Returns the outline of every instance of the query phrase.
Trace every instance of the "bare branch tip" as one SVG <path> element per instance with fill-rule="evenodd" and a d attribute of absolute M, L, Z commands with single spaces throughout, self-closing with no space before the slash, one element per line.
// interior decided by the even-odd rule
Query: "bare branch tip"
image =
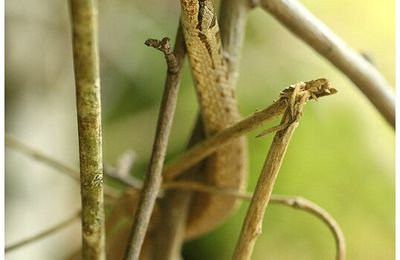
<path fill-rule="evenodd" d="M 170 42 L 170 39 L 167 37 L 165 37 L 160 40 L 156 39 L 152 39 L 150 38 L 145 41 L 145 45 L 149 47 L 151 47 L 163 52 L 166 56 L 167 55 L 171 54 L 171 50 L 169 42 Z"/>

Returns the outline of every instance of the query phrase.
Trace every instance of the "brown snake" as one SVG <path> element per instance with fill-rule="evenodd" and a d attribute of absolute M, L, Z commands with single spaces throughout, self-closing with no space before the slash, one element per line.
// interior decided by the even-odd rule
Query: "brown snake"
<path fill-rule="evenodd" d="M 236 123 L 240 118 L 237 106 L 234 87 L 228 84 L 228 71 L 221 44 L 218 25 L 214 10 L 212 0 L 181 0 L 182 14 L 182 25 L 194 82 L 199 103 L 206 136 L 210 136 Z M 199 174 L 202 181 L 214 186 L 232 190 L 241 191 L 245 188 L 247 173 L 247 149 L 244 137 L 231 141 L 206 159 L 205 171 Z M 211 230 L 224 221 L 233 211 L 238 202 L 233 196 L 222 196 L 198 193 L 193 198 L 186 230 L 185 238 L 190 239 L 205 233 Z M 121 259 L 127 243 L 128 231 L 133 223 L 131 217 L 136 210 L 139 196 L 137 192 L 132 190 L 126 192 L 117 203 L 107 221 L 107 248 L 107 259 Z M 149 229 L 158 228 L 160 213 L 154 213 Z M 151 235 L 145 243 L 142 252 L 141 259 L 148 259 L 147 255 L 151 250 L 145 248 L 151 243 Z M 165 178 L 169 178 L 168 173 Z"/>
<path fill-rule="evenodd" d="M 212 0 L 181 0 L 182 14 L 182 25 L 192 73 L 205 130 L 207 136 L 213 135 L 237 122 L 240 118 L 236 100 L 234 86 L 228 85 L 228 71 L 222 48 L 218 24 Z M 208 158 L 205 171 L 202 175 L 204 181 L 214 186 L 237 190 L 243 190 L 246 184 L 247 170 L 247 151 L 245 139 L 239 138 L 224 146 Z M 207 232 L 213 229 L 232 213 L 236 203 L 234 198 L 226 196 L 215 196 L 204 194 L 199 194 L 194 197 L 186 230 L 186 237 L 191 238 Z"/>

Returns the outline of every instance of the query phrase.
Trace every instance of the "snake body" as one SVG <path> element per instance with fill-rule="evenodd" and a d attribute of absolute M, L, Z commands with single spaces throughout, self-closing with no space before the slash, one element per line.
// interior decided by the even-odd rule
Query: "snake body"
<path fill-rule="evenodd" d="M 236 123 L 240 118 L 236 100 L 234 87 L 229 84 L 229 76 L 226 62 L 223 53 L 217 20 L 215 14 L 212 0 L 181 0 L 182 14 L 182 25 L 190 63 L 206 136 L 210 136 Z M 247 176 L 247 146 L 244 138 L 237 138 L 218 149 L 215 153 L 208 157 L 204 168 L 204 172 L 200 172 L 198 177 L 204 182 L 210 185 L 232 190 L 241 191 L 245 188 Z M 234 196 L 210 195 L 203 193 L 196 193 L 192 201 L 186 228 L 185 239 L 190 239 L 209 232 L 223 222 L 233 211 L 238 203 Z M 107 259 L 122 259 L 127 246 L 129 233 L 133 224 L 132 214 L 134 215 L 137 209 L 139 194 L 139 190 L 127 190 L 115 205 L 107 219 Z M 148 247 L 153 241 L 150 235 L 145 242 L 140 259 L 150 259 L 151 251 Z M 150 222 L 150 230 L 160 228 L 160 213 L 156 210 Z"/>
<path fill-rule="evenodd" d="M 240 118 L 236 99 L 234 86 L 228 84 L 229 75 L 223 52 L 218 25 L 212 1 L 208 0 L 181 0 L 182 13 L 181 17 L 184 35 L 191 69 L 206 135 L 210 136 L 236 123 Z M 217 151 L 207 159 L 205 171 L 200 175 L 205 183 L 219 187 L 236 190 L 243 190 L 246 184 L 247 166 L 247 151 L 245 139 L 239 138 L 229 143 Z M 186 238 L 192 238 L 208 232 L 223 222 L 225 218 L 231 214 L 237 203 L 234 198 L 227 196 L 214 196 L 203 194 L 197 194 L 193 200 L 186 230 Z"/>

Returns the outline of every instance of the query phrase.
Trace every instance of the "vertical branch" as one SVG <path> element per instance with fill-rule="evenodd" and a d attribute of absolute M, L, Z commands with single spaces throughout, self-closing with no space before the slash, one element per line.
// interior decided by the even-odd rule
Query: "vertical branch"
<path fill-rule="evenodd" d="M 173 260 L 180 259 L 182 246 L 185 238 L 186 224 L 192 198 L 192 192 L 185 190 L 169 190 L 161 203 L 163 224 L 162 222 L 162 228 L 158 229 L 155 245 L 157 249 L 154 255 L 154 260 Z M 188 144 L 189 148 L 204 138 L 203 125 L 201 120 L 199 117 L 195 126 Z M 197 164 L 193 164 L 192 167 L 187 169 L 179 179 L 189 179 L 202 170 L 203 162 L 198 162 Z M 164 178 L 168 178 L 167 177 L 164 171 Z"/>
<path fill-rule="evenodd" d="M 231 86 L 236 86 L 238 76 L 240 60 L 241 53 L 244 40 L 247 18 L 248 12 L 252 9 L 248 1 L 238 0 L 221 0 L 221 6 L 219 14 L 219 23 L 222 43 L 225 56 L 227 62 L 228 70 L 228 81 Z"/>
<path fill-rule="evenodd" d="M 276 133 L 261 174 L 257 184 L 256 189 L 244 222 L 240 236 L 235 249 L 233 259 L 238 260 L 246 260 L 251 258 L 252 253 L 257 237 L 262 233 L 262 227 L 261 227 L 266 207 L 270 198 L 275 181 L 283 160 L 284 155 L 288 146 L 289 142 L 294 131 L 297 126 L 297 123 L 291 125 L 286 129 Z M 282 120 L 283 121 L 287 121 L 287 113 Z"/>
<path fill-rule="evenodd" d="M 105 235 L 103 193 L 102 145 L 101 122 L 101 108 L 99 66 L 97 24 L 97 7 L 94 0 L 70 0 L 70 4 L 72 23 L 72 35 L 77 107 L 79 140 L 80 170 L 82 209 L 82 259 L 105 259 Z"/>
<path fill-rule="evenodd" d="M 304 105 L 310 97 L 315 98 L 320 94 L 325 93 L 329 95 L 333 93 L 328 80 L 320 79 L 307 83 L 297 83 L 294 88 L 284 91 L 282 95 L 288 97 L 288 107 L 281 121 L 281 125 L 288 125 L 288 127 L 276 133 L 267 156 L 260 176 L 257 183 L 253 197 L 245 218 L 240 235 L 235 248 L 234 255 L 232 259 L 237 260 L 247 260 L 251 258 L 254 246 L 257 238 L 262 232 L 262 223 L 267 205 L 270 199 L 274 185 L 285 155 L 288 146 L 295 129 L 297 128 L 299 119 L 300 119 Z"/>
<path fill-rule="evenodd" d="M 140 252 L 146 233 L 147 229 L 154 206 L 162 181 L 162 171 L 170 132 L 175 109 L 181 74 L 180 72 L 184 55 L 181 46 L 182 42 L 177 40 L 175 49 L 178 53 L 175 56 L 170 49 L 168 40 L 165 37 L 162 41 L 150 40 L 146 41 L 146 45 L 154 47 L 164 52 L 168 67 L 167 77 L 163 96 L 159 112 L 156 134 L 149 166 L 148 172 L 145 179 L 137 212 L 135 216 L 134 224 L 129 239 L 128 247 L 125 259 L 139 259 Z M 178 35 L 182 34 L 179 29 Z"/>

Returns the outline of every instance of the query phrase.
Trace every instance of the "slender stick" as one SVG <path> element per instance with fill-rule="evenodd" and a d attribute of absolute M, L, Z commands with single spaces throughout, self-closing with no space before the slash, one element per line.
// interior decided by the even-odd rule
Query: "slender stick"
<path fill-rule="evenodd" d="M 319 219 L 327 225 L 334 237 L 336 244 L 336 255 L 335 260 L 344 260 L 346 257 L 346 244 L 344 235 L 339 225 L 329 213 L 322 208 L 316 204 L 303 198 L 299 197 L 292 197 L 276 195 L 272 195 L 270 199 L 270 203 L 277 203 L 289 206 L 298 209 L 305 211 L 313 215 Z"/>
<path fill-rule="evenodd" d="M 388 122 L 393 127 L 395 127 L 395 100 L 392 88 L 376 68 L 350 47 L 304 7 L 299 1 L 293 0 L 259 0 L 259 4 L 269 13 L 273 16 L 288 29 L 299 38 L 305 42 L 316 51 L 323 56 L 341 71 L 353 82 L 370 101 Z"/>
<path fill-rule="evenodd" d="M 59 171 L 64 173 L 75 181 L 79 181 L 79 171 L 70 167 L 67 165 L 38 150 L 29 146 L 11 134 L 5 132 L 5 142 L 6 146 L 17 150 L 31 157 L 36 160 L 45 164 Z"/>
<path fill-rule="evenodd" d="M 170 132 L 175 109 L 181 74 L 180 71 L 182 60 L 178 57 L 179 53 L 173 54 L 169 47 L 168 39 L 163 39 L 159 44 L 159 50 L 163 51 L 167 62 L 168 68 L 166 83 L 159 114 L 155 139 L 148 172 L 145 178 L 143 189 L 140 200 L 138 209 L 135 218 L 133 228 L 130 234 L 128 248 L 125 257 L 126 259 L 135 260 L 139 258 L 140 252 L 157 196 L 159 190 L 162 182 L 162 171 Z M 154 41 L 147 41 L 146 44 L 155 48 Z M 180 41 L 175 44 L 181 44 Z"/>
<path fill-rule="evenodd" d="M 192 198 L 192 192 L 187 190 L 176 190 L 168 190 L 165 195 L 160 204 L 161 206 L 161 210 L 162 228 L 158 229 L 156 235 L 156 241 L 155 245 L 157 250 L 154 253 L 153 260 L 175 260 L 181 258 L 181 251 L 185 236 L 187 219 Z M 203 125 L 200 118 L 198 118 L 187 147 L 191 147 L 196 143 L 205 138 L 204 137 Z M 189 179 L 201 172 L 203 164 L 204 163 L 200 162 L 184 172 L 184 174 L 177 179 Z"/>
<path fill-rule="evenodd" d="M 163 174 L 166 179 L 173 179 L 187 169 L 194 165 L 214 152 L 223 145 L 234 138 L 238 138 L 251 131 L 259 127 L 266 122 L 275 118 L 282 114 L 288 106 L 287 97 L 281 95 L 281 98 L 279 99 L 270 106 L 260 111 L 259 111 L 248 117 L 243 119 L 234 125 L 208 138 L 204 141 L 196 145 L 182 155 L 179 159 L 169 166 L 166 167 Z M 316 98 L 327 95 L 329 95 L 321 90 L 314 93 Z M 319 80 L 312 80 L 304 83 L 306 88 Z M 336 93 L 336 90 L 329 86 L 329 94 L 330 94 Z M 274 127 L 275 130 L 280 129 Z M 325 79 L 318 79 L 323 80 L 327 82 Z M 289 93 L 292 90 L 288 90 Z"/>
<path fill-rule="evenodd" d="M 192 166 L 208 156 L 214 152 L 223 145 L 234 138 L 238 138 L 255 129 L 264 123 L 273 119 L 282 114 L 287 106 L 286 99 L 280 99 L 270 106 L 263 110 L 255 113 L 252 115 L 242 120 L 230 127 L 208 138 L 185 152 L 177 161 L 166 167 L 163 174 L 166 179 L 172 179 L 176 177 Z"/>
<path fill-rule="evenodd" d="M 70 177 L 74 180 L 78 182 L 80 181 L 79 174 L 80 176 L 79 170 L 73 168 L 43 152 L 37 149 L 30 146 L 22 141 L 18 138 L 11 134 L 7 133 L 5 135 L 5 140 L 6 146 L 14 149 L 30 157 L 35 160 L 53 168 L 61 173 L 65 174 Z M 104 195 L 113 198 L 118 198 L 118 193 L 113 188 L 109 186 L 104 186 Z M 131 183 L 124 180 L 124 184 L 132 186 Z M 114 178 L 116 177 L 106 175 L 106 177 Z"/>
<path fill-rule="evenodd" d="M 336 260 L 343 260 L 346 252 L 345 238 L 340 227 L 333 217 L 325 210 L 316 204 L 308 200 L 301 197 L 295 196 L 273 195 L 272 194 L 269 202 L 273 204 L 285 205 L 297 209 L 304 211 L 316 217 L 326 224 L 334 237 L 336 244 Z M 208 185 L 197 181 L 187 180 L 179 180 L 177 181 L 168 181 L 162 184 L 161 189 L 166 192 L 170 190 L 191 191 L 209 193 L 218 196 L 232 196 L 238 199 L 250 201 L 254 194 Z M 170 257 L 179 255 L 179 245 L 175 250 L 167 251 L 162 251 L 159 253 L 164 255 L 165 259 L 175 259 Z M 138 194 L 142 191 L 140 186 L 131 186 L 129 189 L 136 191 L 131 194 Z M 171 229 L 168 225 L 164 225 L 164 222 L 168 224 L 170 220 L 163 221 L 163 228 Z M 157 249 L 162 249 L 165 247 L 157 247 Z M 171 254 L 170 252 L 175 252 L 175 254 Z M 168 249 L 171 246 L 167 246 Z"/>
<path fill-rule="evenodd" d="M 55 233 L 68 226 L 81 217 L 81 212 L 78 212 L 78 213 L 74 215 L 66 220 L 50 228 L 35 235 L 12 244 L 5 247 L 5 252 L 8 253 L 15 250 L 41 239 L 51 235 Z"/>
<path fill-rule="evenodd" d="M 105 233 L 103 191 L 102 145 L 101 122 L 101 106 L 99 69 L 97 21 L 97 7 L 94 0 L 69 0 L 71 12 L 73 51 L 76 89 L 79 141 L 80 168 L 81 184 L 82 212 L 82 259 L 105 259 Z"/>
<path fill-rule="evenodd" d="M 251 258 L 254 246 L 257 238 L 262 232 L 262 223 L 267 205 L 269 201 L 276 179 L 278 173 L 282 164 L 288 145 L 293 134 L 298 125 L 298 121 L 300 117 L 303 106 L 310 96 L 311 96 L 309 91 L 300 91 L 300 85 L 296 85 L 295 89 L 290 95 L 289 103 L 291 104 L 287 109 L 282 119 L 281 124 L 289 124 L 287 128 L 276 133 L 267 156 L 260 176 L 258 180 L 256 188 L 244 222 L 242 228 L 232 259 L 239 260 L 247 260 Z"/>

